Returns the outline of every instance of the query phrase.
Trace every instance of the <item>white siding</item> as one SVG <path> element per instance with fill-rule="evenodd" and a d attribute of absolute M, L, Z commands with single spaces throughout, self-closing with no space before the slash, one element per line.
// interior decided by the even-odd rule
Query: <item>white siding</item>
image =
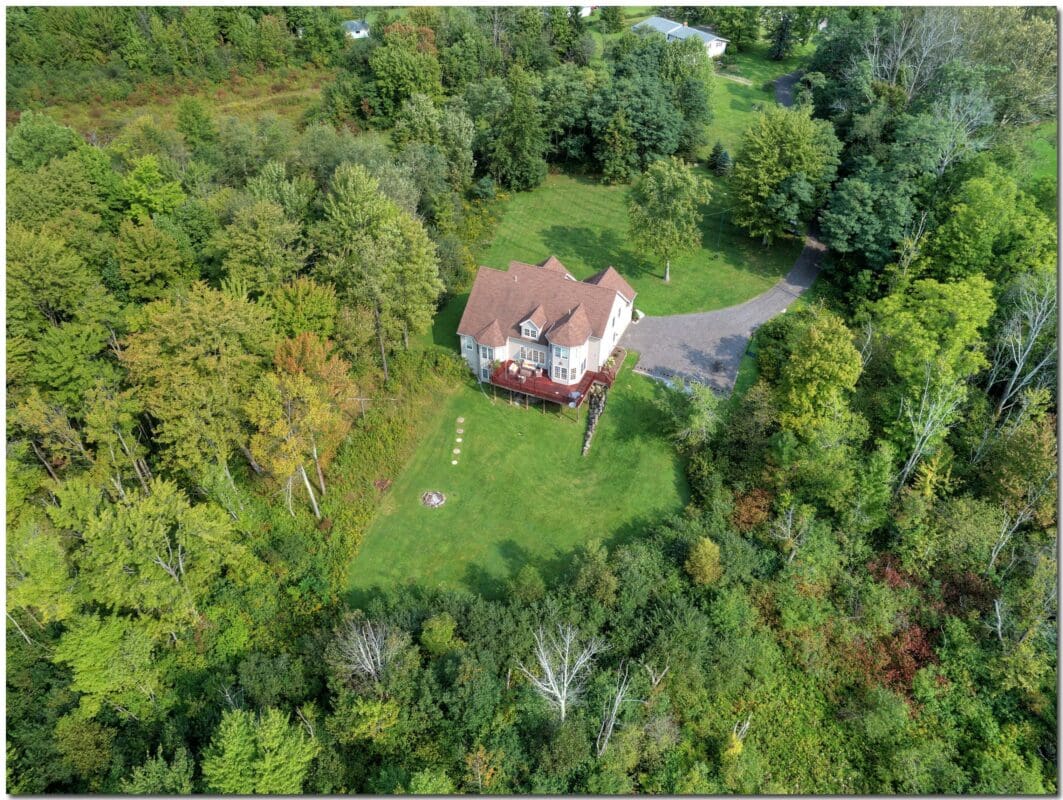
<path fill-rule="evenodd" d="M 629 302 L 618 293 L 615 298 L 605 330 L 603 338 L 599 344 L 594 356 L 595 369 L 600 370 L 619 342 L 632 318 L 633 304 Z"/>

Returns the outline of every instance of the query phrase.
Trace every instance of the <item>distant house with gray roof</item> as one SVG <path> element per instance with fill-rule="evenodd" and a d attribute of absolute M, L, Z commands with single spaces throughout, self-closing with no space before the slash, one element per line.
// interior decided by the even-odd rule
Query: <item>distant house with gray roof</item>
<path fill-rule="evenodd" d="M 347 37 L 353 39 L 361 39 L 368 38 L 370 34 L 369 24 L 365 19 L 359 20 L 347 20 L 342 23 L 342 27 Z"/>
<path fill-rule="evenodd" d="M 667 41 L 678 41 L 690 38 L 696 38 L 702 42 L 709 57 L 716 58 L 724 54 L 728 40 L 718 36 L 709 28 L 702 26 L 689 26 L 686 22 L 680 23 L 657 16 L 652 16 L 633 26 L 632 30 L 639 33 L 657 32 L 663 34 Z"/>

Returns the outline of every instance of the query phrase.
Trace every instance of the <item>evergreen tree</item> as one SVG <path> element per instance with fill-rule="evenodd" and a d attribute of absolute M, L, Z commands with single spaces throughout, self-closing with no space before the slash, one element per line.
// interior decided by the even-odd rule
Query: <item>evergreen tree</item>
<path fill-rule="evenodd" d="M 623 183 L 628 181 L 637 169 L 638 161 L 632 127 L 624 110 L 620 109 L 613 115 L 605 132 L 600 151 L 603 178 L 609 183 Z"/>
<path fill-rule="evenodd" d="M 539 96 L 539 84 L 534 74 L 515 64 L 508 73 L 507 86 L 511 99 L 508 112 L 503 119 L 496 139 L 491 146 L 490 167 L 493 176 L 497 182 L 514 190 L 527 190 L 537 187 L 547 175 L 547 166 L 544 158 L 547 148 L 547 143 Z"/>
<path fill-rule="evenodd" d="M 302 727 L 291 726 L 285 713 L 271 707 L 256 718 L 251 712 L 236 710 L 226 711 L 212 738 L 203 760 L 203 774 L 208 790 L 222 794 L 301 794 L 310 766 L 320 750 L 318 741 L 308 736 Z"/>
<path fill-rule="evenodd" d="M 599 18 L 604 33 L 619 33 L 623 28 L 623 8 L 614 6 L 602 6 L 599 11 Z"/>

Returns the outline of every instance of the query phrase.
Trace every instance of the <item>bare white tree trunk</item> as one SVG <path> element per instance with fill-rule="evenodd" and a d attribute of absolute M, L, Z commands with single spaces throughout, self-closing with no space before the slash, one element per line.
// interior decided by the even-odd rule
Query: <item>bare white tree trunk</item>
<path fill-rule="evenodd" d="M 391 628 L 385 624 L 365 621 L 358 622 L 348 621 L 338 637 L 336 645 L 339 656 L 339 666 L 345 673 L 348 678 L 359 677 L 376 682 L 380 680 L 389 662 L 398 650 Z"/>
<path fill-rule="evenodd" d="M 926 366 L 926 378 L 917 407 L 907 398 L 902 398 L 900 411 L 901 415 L 907 418 L 911 432 L 912 445 L 908 457 L 897 478 L 897 486 L 898 490 L 905 485 L 912 472 L 924 456 L 928 454 L 935 440 L 949 429 L 955 422 L 955 414 L 962 401 L 963 395 L 962 387 L 956 384 L 932 386 L 932 368 L 929 362 Z"/>
<path fill-rule="evenodd" d="M 617 681 L 617 685 L 611 702 L 606 703 L 599 731 L 596 740 L 596 753 L 599 758 L 604 755 L 615 727 L 618 715 L 627 697 L 629 686 L 629 678 L 627 665 L 623 663 Z"/>
<path fill-rule="evenodd" d="M 1038 505 L 1050 489 L 1057 473 L 1054 469 L 1048 475 L 1044 476 L 1039 484 L 1029 487 L 1024 504 L 1014 513 L 1005 512 L 999 535 L 991 550 L 990 558 L 986 570 L 987 576 L 992 572 L 995 564 L 1000 555 L 1009 544 L 1017 531 L 1033 518 Z"/>
<path fill-rule="evenodd" d="M 934 81 L 943 66 L 957 55 L 963 43 L 959 27 L 959 15 L 948 8 L 905 9 L 896 25 L 878 26 L 863 46 L 862 56 L 870 66 L 873 79 L 903 88 L 908 103 Z"/>
<path fill-rule="evenodd" d="M 788 551 L 787 564 L 793 561 L 812 524 L 812 515 L 790 502 L 772 525 L 772 537 L 783 542 L 784 546 Z"/>
<path fill-rule="evenodd" d="M 1027 389 L 1040 387 L 1051 381 L 1051 368 L 1056 364 L 1058 348 L 1054 329 L 1057 321 L 1056 281 L 1052 275 L 1035 276 L 1029 275 L 1018 279 L 1009 294 L 1009 312 L 995 341 L 992 353 L 987 389 L 1003 384 L 995 413 L 999 417 L 1015 405 L 1021 393 Z"/>
<path fill-rule="evenodd" d="M 315 516 L 319 521 L 322 516 L 317 503 L 316 497 L 306 471 L 304 467 L 301 464 L 298 469 L 299 473 L 303 479 Z"/>
<path fill-rule="evenodd" d="M 536 632 L 534 653 L 540 674 L 534 674 L 520 662 L 517 666 L 538 693 L 558 710 L 560 721 L 564 721 L 569 708 L 578 702 L 596 655 L 606 649 L 605 643 L 596 637 L 591 639 L 584 645 L 579 644 L 577 631 L 573 626 L 558 624 L 556 633 L 546 634 L 541 627 Z"/>
<path fill-rule="evenodd" d="M 993 105 L 981 90 L 972 90 L 964 93 L 952 92 L 948 98 L 935 104 L 933 113 L 945 134 L 936 161 L 936 173 L 940 178 L 950 165 L 986 148 L 990 138 L 978 135 L 994 123 Z"/>

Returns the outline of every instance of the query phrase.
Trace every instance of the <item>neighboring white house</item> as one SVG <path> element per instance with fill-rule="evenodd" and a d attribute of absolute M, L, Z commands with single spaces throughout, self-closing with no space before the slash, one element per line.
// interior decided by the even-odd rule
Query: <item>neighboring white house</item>
<path fill-rule="evenodd" d="M 368 38 L 370 34 L 370 29 L 367 20 L 349 20 L 342 23 L 342 27 L 347 37 L 353 39 L 361 39 Z"/>
<path fill-rule="evenodd" d="M 680 23 L 657 16 L 652 16 L 633 26 L 631 30 L 644 33 L 656 31 L 664 35 L 668 41 L 675 41 L 690 38 L 696 38 L 703 42 L 707 55 L 712 58 L 721 57 L 725 52 L 728 40 L 718 36 L 705 26 L 688 26 L 686 22 Z"/>
<path fill-rule="evenodd" d="M 589 17 L 598 6 L 594 6 L 587 5 L 585 6 L 579 6 L 579 17 L 584 18 Z"/>
<path fill-rule="evenodd" d="M 481 266 L 476 277 L 458 331 L 462 355 L 480 381 L 489 381 L 497 363 L 516 362 L 518 366 L 537 375 L 540 382 L 547 380 L 566 386 L 578 385 L 587 372 L 601 371 L 631 320 L 636 293 L 614 268 L 610 267 L 583 281 L 578 280 L 552 255 L 538 266 L 511 261 L 507 272 Z"/>

